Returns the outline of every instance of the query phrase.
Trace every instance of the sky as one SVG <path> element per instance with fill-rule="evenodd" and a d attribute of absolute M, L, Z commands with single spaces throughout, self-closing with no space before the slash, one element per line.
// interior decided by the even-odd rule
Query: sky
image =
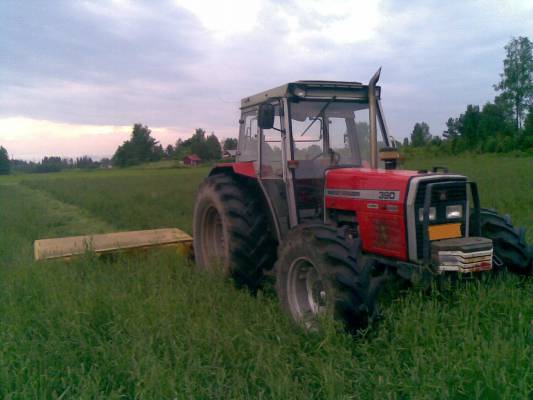
<path fill-rule="evenodd" d="M 398 139 L 408 136 L 415 122 L 426 121 L 433 135 L 442 134 L 447 118 L 457 116 L 470 104 L 485 104 L 497 95 L 493 88 L 503 68 L 504 46 L 512 37 L 523 36 L 533 37 L 533 0 L 452 0 L 448 1 L 354 0 L 212 0 L 105 0 L 99 1 L 79 0 L 0 0 L 0 145 L 6 147 L 11 157 L 37 160 L 46 155 L 103 157 L 112 155 L 118 145 L 128 138 L 134 122 L 148 125 L 157 139 L 165 145 L 190 136 L 199 127 L 222 138 L 237 136 L 240 99 L 287 82 L 306 79 L 342 80 L 366 82 L 381 65 L 382 102 L 392 135 Z"/>

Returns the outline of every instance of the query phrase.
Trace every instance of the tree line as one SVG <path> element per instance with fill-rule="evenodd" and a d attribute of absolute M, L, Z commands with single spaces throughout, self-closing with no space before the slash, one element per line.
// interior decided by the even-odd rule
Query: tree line
<path fill-rule="evenodd" d="M 140 124 L 134 124 L 130 138 L 117 148 L 112 158 L 107 158 L 97 161 L 88 156 L 76 158 L 64 158 L 57 156 L 47 156 L 38 162 L 13 159 L 9 159 L 7 150 L 0 146 L 0 175 L 12 172 L 39 173 L 57 172 L 72 169 L 85 169 L 106 168 L 111 166 L 124 167 L 138 165 L 144 163 L 158 161 L 166 159 L 173 160 L 182 160 L 186 155 L 195 154 L 205 161 L 219 160 L 222 156 L 222 150 L 232 150 L 237 148 L 237 138 L 229 138 L 223 141 L 222 145 L 214 133 L 207 135 L 205 130 L 200 128 L 196 129 L 192 136 L 185 140 L 179 139 L 175 145 L 168 145 L 164 150 L 160 143 L 152 136 L 152 132 L 147 126 Z"/>
<path fill-rule="evenodd" d="M 207 135 L 205 130 L 201 128 L 197 128 L 191 137 L 185 140 L 179 139 L 175 145 L 170 144 L 164 149 L 156 139 L 151 136 L 151 131 L 148 127 L 141 124 L 135 124 L 130 138 L 118 147 L 112 159 L 113 165 L 120 167 L 124 167 L 166 159 L 182 160 L 187 155 L 195 154 L 204 161 L 208 161 L 219 160 L 222 156 L 222 150 L 236 149 L 237 145 L 237 139 L 231 138 L 225 140 L 222 146 L 217 136 L 213 133 Z"/>
<path fill-rule="evenodd" d="M 111 160 L 108 158 L 104 158 L 98 161 L 93 160 L 90 156 L 84 156 L 76 158 L 65 158 L 57 156 L 46 156 L 40 161 L 36 162 L 17 159 L 9 159 L 7 151 L 4 147 L 0 147 L 0 175 L 6 175 L 12 172 L 35 173 L 59 172 L 63 170 L 76 169 L 89 169 L 104 168 L 111 165 Z"/>
<path fill-rule="evenodd" d="M 446 122 L 446 129 L 441 136 L 431 136 L 429 125 L 424 122 L 416 122 L 409 138 L 404 139 L 403 145 L 415 148 L 427 148 L 446 153 L 457 153 L 467 151 L 482 153 L 505 153 L 517 150 L 533 153 L 533 43 L 526 37 L 513 38 L 505 47 L 506 56 L 503 62 L 503 71 L 500 75 L 500 81 L 493 87 L 498 93 L 492 102 L 488 102 L 483 106 L 468 104 L 466 110 L 457 117 L 450 117 Z"/>

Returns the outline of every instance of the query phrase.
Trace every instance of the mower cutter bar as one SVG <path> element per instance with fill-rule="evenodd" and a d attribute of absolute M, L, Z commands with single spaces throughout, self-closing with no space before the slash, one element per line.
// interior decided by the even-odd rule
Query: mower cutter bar
<path fill-rule="evenodd" d="M 34 243 L 34 249 L 35 261 L 61 258 L 66 259 L 89 252 L 93 252 L 99 255 L 113 253 L 122 251 L 139 250 L 163 246 L 176 247 L 181 254 L 187 256 L 192 254 L 192 237 L 179 229 L 175 228 L 160 229 L 122 232 L 58 238 L 37 240 Z"/>

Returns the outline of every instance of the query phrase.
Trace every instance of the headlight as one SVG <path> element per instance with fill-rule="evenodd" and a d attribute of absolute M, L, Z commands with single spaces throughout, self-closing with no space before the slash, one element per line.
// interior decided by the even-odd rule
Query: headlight
<path fill-rule="evenodd" d="M 296 87 L 295 89 L 294 87 L 293 94 L 296 96 L 303 98 L 306 96 L 306 92 L 305 89 L 298 87 Z"/>
<path fill-rule="evenodd" d="M 430 207 L 429 210 L 429 220 L 432 221 L 436 220 L 436 208 L 434 207 Z M 419 210 L 419 221 L 422 222 L 423 222 L 424 216 L 424 210 L 425 209 L 421 208 Z"/>
<path fill-rule="evenodd" d="M 462 218 L 463 214 L 463 209 L 462 205 L 451 205 L 446 207 L 446 218 L 449 219 L 457 219 Z"/>

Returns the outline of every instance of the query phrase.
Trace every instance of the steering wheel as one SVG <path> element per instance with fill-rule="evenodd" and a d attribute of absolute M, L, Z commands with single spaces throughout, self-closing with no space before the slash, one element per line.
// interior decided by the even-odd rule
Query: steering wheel
<path fill-rule="evenodd" d="M 326 153 L 323 151 L 319 153 L 315 156 L 311 158 L 311 161 L 314 161 L 324 154 Z"/>
<path fill-rule="evenodd" d="M 313 161 L 314 161 L 324 154 L 328 154 L 330 157 L 330 164 L 332 165 L 336 165 L 339 163 L 340 159 L 340 154 L 334 151 L 334 150 L 330 148 L 326 151 L 323 151 L 312 158 L 310 159 Z"/>

